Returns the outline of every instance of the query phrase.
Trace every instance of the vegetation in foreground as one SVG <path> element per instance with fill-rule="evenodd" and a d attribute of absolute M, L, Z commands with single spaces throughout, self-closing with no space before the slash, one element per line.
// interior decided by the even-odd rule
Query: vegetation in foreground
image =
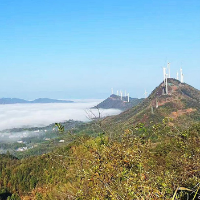
<path fill-rule="evenodd" d="M 0 162 L 0 198 L 6 199 L 5 194 L 7 194 L 8 199 L 62 199 L 152 199 L 198 199 L 200 195 L 199 189 L 200 187 L 200 124 L 196 124 L 184 131 L 180 131 L 175 127 L 167 125 L 167 120 L 164 120 L 162 124 L 153 125 L 147 129 L 141 123 L 129 129 L 125 130 L 123 134 L 116 137 L 109 137 L 104 132 L 95 138 L 87 136 L 73 137 L 73 142 L 62 148 L 56 149 L 51 153 L 19 160 L 9 155 L 1 155 Z"/>

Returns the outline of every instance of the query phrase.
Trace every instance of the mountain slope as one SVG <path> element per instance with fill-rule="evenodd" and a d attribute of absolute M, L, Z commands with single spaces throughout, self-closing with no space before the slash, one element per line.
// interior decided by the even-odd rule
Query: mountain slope
<path fill-rule="evenodd" d="M 123 110 L 128 110 L 128 109 L 133 107 L 139 104 L 143 99 L 133 98 L 130 97 L 128 103 L 128 97 L 123 97 L 121 101 L 121 97 L 117 95 L 112 94 L 112 95 L 96 106 L 94 106 L 98 108 L 109 109 L 111 108 Z"/>
<path fill-rule="evenodd" d="M 162 83 L 156 88 L 153 91 L 145 100 L 135 107 L 128 110 L 116 116 L 106 118 L 102 123 L 107 129 L 122 130 L 132 127 L 134 125 L 140 122 L 144 123 L 149 126 L 150 122 L 156 123 L 161 122 L 166 117 L 170 118 L 171 120 L 170 124 L 172 125 L 175 124 L 184 127 L 186 127 L 193 123 L 200 121 L 200 91 L 185 83 L 181 83 L 181 82 L 175 79 L 168 79 L 168 95 L 164 94 L 163 96 L 164 84 Z"/>

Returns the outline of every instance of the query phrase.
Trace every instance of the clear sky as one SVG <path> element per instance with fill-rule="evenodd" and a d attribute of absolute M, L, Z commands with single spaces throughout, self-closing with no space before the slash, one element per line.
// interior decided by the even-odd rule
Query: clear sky
<path fill-rule="evenodd" d="M 133 97 L 142 97 L 145 89 L 150 93 L 162 80 L 162 67 L 171 61 L 171 75 L 176 78 L 176 71 L 182 66 L 185 77 L 185 82 L 199 89 L 200 87 L 200 0 L 143 0 L 137 1 L 129 0 L 9 0 L 0 0 L 0 7 L 0 97 L 15 97 L 29 99 L 43 97 L 67 99 L 80 98 L 104 98 L 110 95 L 112 86 L 116 90 L 126 90 Z"/>

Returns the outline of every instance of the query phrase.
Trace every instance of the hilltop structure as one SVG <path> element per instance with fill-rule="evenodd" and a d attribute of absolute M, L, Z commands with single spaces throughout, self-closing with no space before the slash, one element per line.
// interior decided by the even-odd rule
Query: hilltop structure
<path fill-rule="evenodd" d="M 153 90 L 151 94 L 140 103 L 136 106 L 127 110 L 116 116 L 109 117 L 105 119 L 103 123 L 108 129 L 112 129 L 112 124 L 117 124 L 120 130 L 125 130 L 123 129 L 129 128 L 136 124 L 140 122 L 144 123 L 148 126 L 151 123 L 161 123 L 164 118 L 170 119 L 169 122 L 170 125 L 174 125 L 181 126 L 186 128 L 192 124 L 200 121 L 200 91 L 185 83 L 183 79 L 183 71 L 181 67 L 180 72 L 180 77 L 178 73 L 176 78 L 172 78 L 170 72 L 170 63 L 165 67 L 163 69 L 163 80 L 160 85 Z"/>
<path fill-rule="evenodd" d="M 129 93 L 125 92 L 127 91 L 125 89 L 124 95 L 123 97 L 123 92 L 124 91 L 120 90 L 120 94 L 119 96 L 119 92 L 117 89 L 117 94 L 114 94 L 114 91 L 112 87 L 111 89 L 111 95 L 115 95 L 119 97 L 120 97 L 121 101 L 128 102 L 129 104 L 130 100 L 130 96 Z"/>
<path fill-rule="evenodd" d="M 167 68 L 165 67 L 163 67 L 163 83 L 162 88 L 163 86 L 162 94 L 165 95 L 163 94 L 167 95 L 169 94 L 168 87 L 169 83 L 168 85 L 168 79 L 171 78 L 170 69 L 170 63 L 167 63 Z M 181 67 L 180 70 L 180 82 L 183 83 L 184 83 L 184 77 L 183 72 Z M 179 80 L 179 74 L 177 70 L 177 75 L 176 79 Z M 168 69 L 168 74 L 167 72 Z"/>
<path fill-rule="evenodd" d="M 127 96 L 121 96 L 113 94 L 102 102 L 100 103 L 96 106 L 94 108 L 111 109 L 119 109 L 123 111 L 131 108 L 137 105 L 141 102 L 143 101 L 143 97 L 142 99 L 134 98 L 129 97 L 129 93 L 128 92 Z"/>

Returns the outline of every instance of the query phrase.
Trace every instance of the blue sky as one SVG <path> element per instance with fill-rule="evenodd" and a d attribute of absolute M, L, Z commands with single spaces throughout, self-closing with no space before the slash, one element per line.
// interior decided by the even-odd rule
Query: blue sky
<path fill-rule="evenodd" d="M 138 1 L 128 0 L 25 0 L 0 0 L 0 70 L 1 75 L 0 82 L 0 97 L 15 97 L 29 99 L 42 97 L 70 99 L 77 98 L 105 98 L 110 94 L 112 86 L 115 90 L 127 90 L 132 97 L 142 97 L 145 89 L 150 93 L 162 80 L 162 67 L 171 61 L 171 76 L 176 77 L 176 71 L 182 66 L 185 77 L 185 82 L 199 89 L 200 85 L 199 77 L 200 71 L 200 0 L 169 0 L 165 1 L 157 0 L 142 0 Z"/>

